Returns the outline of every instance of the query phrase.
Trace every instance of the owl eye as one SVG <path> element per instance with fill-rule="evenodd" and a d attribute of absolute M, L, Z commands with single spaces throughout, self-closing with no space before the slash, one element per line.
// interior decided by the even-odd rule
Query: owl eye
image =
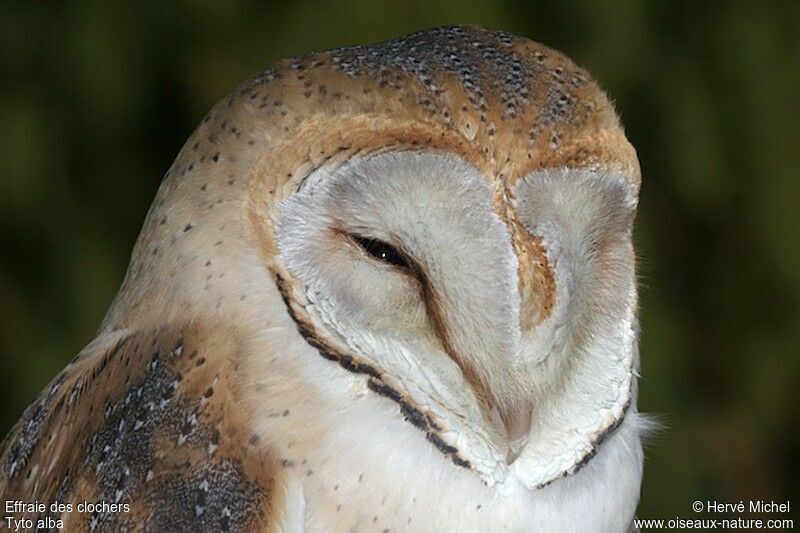
<path fill-rule="evenodd" d="M 381 261 L 396 266 L 405 268 L 409 267 L 408 263 L 400 251 L 388 244 L 380 240 L 361 237 L 353 235 L 353 240 L 368 254 Z"/>

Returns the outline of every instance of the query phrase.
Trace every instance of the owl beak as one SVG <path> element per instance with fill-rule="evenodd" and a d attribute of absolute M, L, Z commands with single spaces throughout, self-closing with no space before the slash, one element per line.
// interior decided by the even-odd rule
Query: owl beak
<path fill-rule="evenodd" d="M 509 466 L 517 459 L 527 443 L 528 437 L 531 427 L 532 405 L 525 405 L 510 412 L 504 413 L 496 412 L 500 422 L 505 431 L 507 443 L 506 461 Z"/>

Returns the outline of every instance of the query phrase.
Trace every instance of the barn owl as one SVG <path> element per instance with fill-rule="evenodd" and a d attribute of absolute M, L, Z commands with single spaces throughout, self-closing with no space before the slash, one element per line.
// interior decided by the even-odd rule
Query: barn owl
<path fill-rule="evenodd" d="M 428 30 L 376 45 L 350 47 L 283 60 L 242 84 L 212 109 L 183 147 L 162 182 L 134 248 L 127 275 L 96 336 L 36 398 L 4 441 L 0 458 L 0 490 L 4 500 L 71 504 L 71 511 L 23 509 L 13 517 L 57 521 L 67 530 L 406 531 L 627 531 L 639 500 L 642 418 L 636 411 L 638 354 L 632 225 L 640 186 L 640 167 L 609 100 L 590 77 L 563 55 L 527 39 L 466 25 Z"/>

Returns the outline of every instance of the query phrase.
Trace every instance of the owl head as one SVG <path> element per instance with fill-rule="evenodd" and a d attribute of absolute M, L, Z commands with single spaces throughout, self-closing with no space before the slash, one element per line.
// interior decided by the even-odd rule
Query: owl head
<path fill-rule="evenodd" d="M 583 70 L 559 53 L 528 40 L 475 27 L 436 28 L 373 46 L 338 49 L 283 61 L 241 85 L 213 109 L 186 144 L 162 183 L 137 243 L 126 280 L 102 327 L 108 331 L 188 318 L 238 332 L 239 338 L 303 344 L 307 349 L 285 355 L 300 369 L 323 363 L 370 393 L 397 404 L 398 412 L 457 466 L 472 469 L 490 485 L 512 475 L 534 488 L 579 469 L 634 406 L 637 358 L 636 293 L 631 234 L 640 181 L 639 164 L 607 97 Z M 254 345 L 243 341 L 250 359 L 266 358 Z M 270 371 L 263 363 L 252 372 Z"/>

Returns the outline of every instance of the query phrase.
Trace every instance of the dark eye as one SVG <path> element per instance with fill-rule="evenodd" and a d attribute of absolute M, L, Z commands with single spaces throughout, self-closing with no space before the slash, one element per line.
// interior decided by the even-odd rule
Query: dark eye
<path fill-rule="evenodd" d="M 407 267 L 409 266 L 403 255 L 397 249 L 386 243 L 379 240 L 360 237 L 354 235 L 353 238 L 363 249 L 367 253 L 380 261 L 400 267 Z"/>

